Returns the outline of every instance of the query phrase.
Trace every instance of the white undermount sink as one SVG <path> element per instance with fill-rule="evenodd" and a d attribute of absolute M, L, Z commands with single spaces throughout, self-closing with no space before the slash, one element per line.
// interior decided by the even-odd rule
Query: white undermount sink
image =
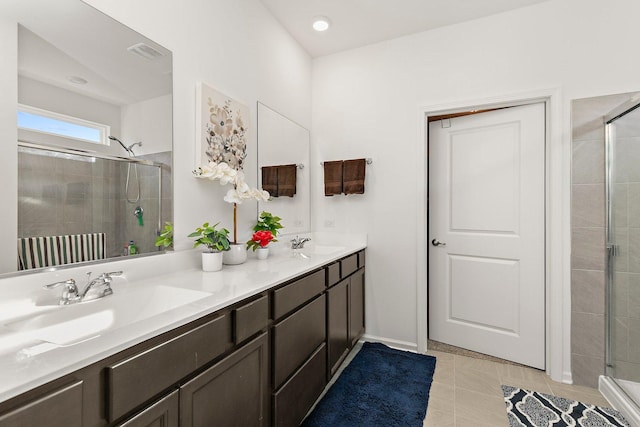
<path fill-rule="evenodd" d="M 292 254 L 294 258 L 307 259 L 329 255 L 345 250 L 345 247 L 341 246 L 335 246 L 315 244 L 301 249 L 292 250 Z"/>
<path fill-rule="evenodd" d="M 313 246 L 308 248 L 302 249 L 302 252 L 308 255 L 327 255 L 347 249 L 343 246 L 318 245 Z"/>
<path fill-rule="evenodd" d="M 89 339 L 107 331 L 123 327 L 212 295 L 204 292 L 161 285 L 127 289 L 119 293 L 114 288 L 114 295 L 95 300 L 66 306 L 59 306 L 54 309 L 16 321 L 5 323 L 5 327 L 12 331 L 28 335 L 31 339 L 43 341 L 59 345 L 68 345 Z"/>

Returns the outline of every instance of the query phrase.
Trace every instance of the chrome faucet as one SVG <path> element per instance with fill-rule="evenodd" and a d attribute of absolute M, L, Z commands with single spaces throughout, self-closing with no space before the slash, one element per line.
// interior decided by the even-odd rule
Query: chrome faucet
<path fill-rule="evenodd" d="M 103 273 L 94 279 L 91 279 L 91 272 L 87 273 L 87 284 L 82 292 L 79 292 L 74 279 L 69 279 L 65 281 L 57 282 L 44 286 L 45 289 L 52 289 L 61 286 L 65 286 L 59 302 L 60 305 L 67 305 L 77 303 L 86 300 L 91 300 L 101 298 L 113 294 L 113 291 L 110 285 L 113 276 L 118 276 L 124 273 L 121 271 L 114 271 L 116 272 Z M 94 288 L 101 286 L 105 287 L 98 293 L 94 294 L 91 298 L 87 298 L 89 291 Z"/>
<path fill-rule="evenodd" d="M 60 305 L 67 305 L 75 303 L 79 301 L 80 297 L 76 283 L 74 279 L 70 278 L 69 280 L 57 282 L 50 284 L 44 286 L 45 289 L 52 289 L 56 288 L 60 286 L 64 286 L 65 288 L 62 293 L 59 302 Z"/>
<path fill-rule="evenodd" d="M 101 292 L 95 297 L 90 299 L 95 299 L 104 297 L 113 294 L 113 291 L 110 285 L 112 280 L 112 276 L 119 276 L 124 273 L 121 271 L 116 271 L 114 272 L 104 273 L 100 274 L 96 279 L 91 280 L 91 272 L 87 272 L 87 284 L 84 289 L 80 297 L 81 301 L 85 299 L 90 290 L 96 287 L 100 286 L 104 286 Z"/>
<path fill-rule="evenodd" d="M 299 238 L 299 236 L 297 236 L 289 242 L 291 242 L 291 249 L 303 249 L 305 243 L 311 240 L 312 239 L 307 237 L 303 238 Z"/>

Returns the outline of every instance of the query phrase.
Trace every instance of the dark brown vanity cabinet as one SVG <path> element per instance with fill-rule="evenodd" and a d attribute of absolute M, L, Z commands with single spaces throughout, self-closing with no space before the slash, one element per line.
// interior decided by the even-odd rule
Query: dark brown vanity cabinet
<path fill-rule="evenodd" d="M 328 369 L 329 379 L 333 376 L 348 353 L 350 346 L 348 323 L 349 319 L 349 279 L 347 278 L 327 290 L 327 310 L 328 354 Z"/>
<path fill-rule="evenodd" d="M 327 373 L 329 379 L 335 374 L 349 352 L 364 333 L 364 251 L 346 257 L 328 267 L 339 266 L 339 276 L 334 275 L 328 282 L 329 287 L 327 291 L 327 324 L 328 366 Z"/>
<path fill-rule="evenodd" d="M 261 427 L 269 425 L 269 409 L 268 342 L 267 333 L 264 333 L 180 387 L 180 427 L 234 426 Z"/>
<path fill-rule="evenodd" d="M 170 393 L 142 411 L 138 414 L 123 423 L 119 424 L 120 427 L 179 427 L 179 393 L 177 389 Z"/>
<path fill-rule="evenodd" d="M 322 269 L 273 291 L 274 324 L 271 329 L 273 347 L 272 351 L 273 419 L 273 426 L 298 426 L 326 385 L 326 297 L 324 293 L 326 284 L 326 270 Z"/>
<path fill-rule="evenodd" d="M 364 295 L 365 291 L 365 272 L 364 268 L 360 268 L 350 277 L 349 288 L 349 331 L 350 347 L 352 348 L 362 336 L 365 331 L 365 309 L 364 307 L 365 299 Z"/>
<path fill-rule="evenodd" d="M 92 427 L 115 426 L 131 427 L 218 426 L 298 426 L 353 346 L 364 332 L 364 250 L 278 286 L 136 345 L 0 404 L 0 427 L 48 426 L 55 427 Z"/>
<path fill-rule="evenodd" d="M 75 381 L 70 384 L 57 389 L 38 397 L 34 400 L 4 414 L 0 415 L 0 426 L 5 427 L 18 427 L 37 426 L 60 427 L 78 427 L 82 426 L 82 405 L 83 381 Z"/>
<path fill-rule="evenodd" d="M 222 354 L 232 346 L 231 317 L 229 313 L 225 313 L 176 337 L 151 348 L 106 366 L 107 388 L 107 411 L 108 421 L 115 421 L 128 413 L 135 408 L 178 383 L 182 379 Z"/>

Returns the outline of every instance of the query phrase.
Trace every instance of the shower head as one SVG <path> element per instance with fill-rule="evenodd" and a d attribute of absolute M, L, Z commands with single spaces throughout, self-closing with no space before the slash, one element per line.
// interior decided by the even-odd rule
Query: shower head
<path fill-rule="evenodd" d="M 132 148 L 137 145 L 141 146 L 143 142 L 137 142 L 128 146 L 128 147 L 121 141 L 117 138 L 113 136 L 108 136 L 109 140 L 117 141 L 122 147 L 124 149 L 128 152 L 130 156 L 135 156 L 135 153 L 134 153 Z"/>
<path fill-rule="evenodd" d="M 124 143 L 117 138 L 113 136 L 109 135 L 108 138 L 113 141 L 117 141 L 126 151 L 130 153 L 131 152 L 129 148 L 126 147 Z"/>
<path fill-rule="evenodd" d="M 137 146 L 142 146 L 142 142 L 137 142 L 133 144 L 132 144 L 127 147 L 127 150 L 133 155 L 134 155 L 133 148 L 134 146 L 139 145 Z"/>

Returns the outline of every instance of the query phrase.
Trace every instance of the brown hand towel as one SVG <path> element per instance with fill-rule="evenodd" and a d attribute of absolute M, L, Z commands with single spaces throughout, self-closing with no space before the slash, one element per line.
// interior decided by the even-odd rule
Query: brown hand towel
<path fill-rule="evenodd" d="M 284 197 L 293 197 L 296 193 L 297 167 L 294 163 L 289 165 L 284 165 L 278 166 L 278 174 L 277 178 L 278 186 L 278 195 Z"/>
<path fill-rule="evenodd" d="M 344 194 L 364 194 L 364 188 L 366 165 L 366 159 L 356 159 L 354 160 L 345 160 L 343 163 L 343 190 Z"/>
<path fill-rule="evenodd" d="M 325 196 L 331 196 L 343 193 L 342 192 L 343 174 L 343 161 L 324 161 L 324 182 Z"/>
<path fill-rule="evenodd" d="M 261 168 L 262 174 L 262 189 L 269 192 L 271 197 L 278 197 L 278 166 L 266 166 Z"/>

